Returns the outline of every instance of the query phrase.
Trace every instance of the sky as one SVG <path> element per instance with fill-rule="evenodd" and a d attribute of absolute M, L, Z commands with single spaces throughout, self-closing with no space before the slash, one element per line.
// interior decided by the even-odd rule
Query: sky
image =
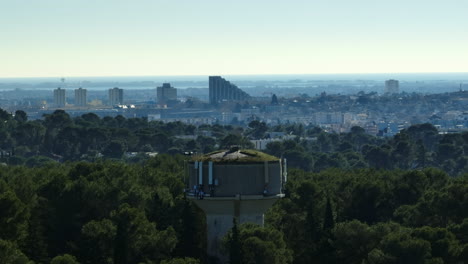
<path fill-rule="evenodd" d="M 0 0 L 0 78 L 14 77 L 133 76 L 273 74 L 373 73 L 448 72 L 468 72 L 468 0 L 259 0 L 91 0 Z"/>

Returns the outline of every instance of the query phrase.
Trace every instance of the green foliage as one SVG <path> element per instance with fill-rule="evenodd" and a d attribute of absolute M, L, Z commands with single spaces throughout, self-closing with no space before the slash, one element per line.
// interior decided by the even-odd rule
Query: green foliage
<path fill-rule="evenodd" d="M 108 219 L 103 219 L 105 220 L 97 221 L 93 220 L 84 225 L 82 229 L 83 241 L 84 239 L 82 248 L 85 259 L 87 259 L 92 263 L 113 263 L 114 247 L 117 230 L 116 226 L 113 222 Z"/>
<path fill-rule="evenodd" d="M 336 257 L 339 262 L 356 263 L 361 263 L 362 260 L 366 258 L 369 253 L 379 244 L 380 240 L 388 231 L 384 228 L 377 228 L 379 227 L 372 228 L 367 225 L 356 220 L 349 222 L 344 222 L 337 224 L 333 231 L 334 240 L 333 241 L 333 246 L 336 251 Z"/>
<path fill-rule="evenodd" d="M 196 259 L 190 258 L 173 258 L 175 259 L 168 260 L 164 260 L 159 264 L 200 264 L 200 261 Z"/>
<path fill-rule="evenodd" d="M 325 212 L 323 227 L 324 230 L 329 230 L 334 228 L 335 224 L 335 222 L 333 214 L 332 206 L 329 198 L 327 198 L 327 200 Z"/>
<path fill-rule="evenodd" d="M 22 242 L 27 235 L 27 220 L 29 216 L 28 208 L 21 202 L 13 191 L 9 190 L 1 190 L 0 195 L 0 238 L 3 239 L 18 242 Z"/>
<path fill-rule="evenodd" d="M 26 263 L 30 260 L 40 263 L 49 263 L 54 256 L 74 255 L 79 263 L 145 263 L 206 261 L 206 238 L 203 213 L 183 198 L 183 156 L 159 155 L 139 164 L 104 161 L 92 163 L 87 162 L 53 163 L 34 168 L 6 166 L 0 167 L 0 204 L 2 208 L 0 231 L 5 251 Z M 331 169 L 313 173 L 290 168 L 285 190 L 286 197 L 277 202 L 267 214 L 265 228 L 247 224 L 241 225 L 227 235 L 226 246 L 234 252 L 232 262 L 251 263 L 418 263 L 456 263 L 466 258 L 468 250 L 467 205 L 467 177 L 452 178 L 442 171 L 434 169 L 411 171 L 390 171 L 366 169 L 353 170 Z"/>
<path fill-rule="evenodd" d="M 347 170 L 330 169 L 317 173 L 307 173 L 297 170 L 290 170 L 286 187 L 286 197 L 275 204 L 265 217 L 268 224 L 284 233 L 284 238 L 289 248 L 293 249 L 294 263 L 440 263 L 455 263 L 464 259 L 467 239 L 466 224 L 466 197 L 465 192 L 466 178 L 450 178 L 440 170 L 430 169 L 419 171 Z M 336 220 L 334 228 L 328 229 L 332 220 Z M 332 204 L 334 209 L 330 211 Z"/>
<path fill-rule="evenodd" d="M 79 264 L 79 263 L 74 256 L 68 254 L 64 254 L 64 255 L 55 257 L 51 260 L 50 264 Z"/>
<path fill-rule="evenodd" d="M 245 129 L 239 126 L 203 125 L 198 127 L 180 122 L 150 122 L 142 118 L 107 117 L 101 118 L 91 112 L 72 119 L 64 110 L 58 110 L 44 116 L 44 120 L 29 120 L 23 111 L 17 111 L 14 117 L 3 109 L 0 116 L 3 121 L 0 126 L 0 148 L 18 156 L 10 159 L 3 157 L 3 162 L 19 165 L 24 163 L 29 166 L 41 166 L 45 159 L 37 160 L 33 157 L 42 156 L 58 161 L 79 160 L 94 161 L 100 159 L 125 159 L 130 162 L 139 162 L 148 158 L 143 153 L 135 158 L 126 158 L 124 152 L 153 152 L 175 154 L 184 152 L 207 153 L 220 149 L 229 149 L 233 144 L 245 148 L 253 148 L 250 139 L 263 139 L 268 131 L 282 132 L 297 138 L 270 142 L 265 151 L 273 156 L 288 158 L 290 166 L 309 171 L 321 171 L 331 167 L 344 169 L 365 168 L 369 167 L 379 169 L 409 169 L 435 167 L 442 169 L 450 175 L 459 175 L 468 171 L 468 142 L 466 134 L 455 134 L 439 135 L 436 128 L 430 124 L 414 125 L 389 138 L 378 138 L 366 134 L 364 129 L 356 126 L 351 128 L 349 133 L 329 133 L 315 126 L 305 127 L 301 124 L 287 124 L 270 127 L 263 122 L 256 120 L 251 121 Z M 184 138 L 188 135 L 194 138 Z"/>
<path fill-rule="evenodd" d="M 124 153 L 126 149 L 125 145 L 122 142 L 118 141 L 112 141 L 103 149 L 103 153 L 106 157 L 115 158 L 121 158 Z"/>
<path fill-rule="evenodd" d="M 267 133 L 268 128 L 266 124 L 266 123 L 258 121 L 259 120 L 252 120 L 248 125 L 248 126 L 250 129 L 250 131 L 247 131 L 246 134 L 254 139 L 260 139 L 264 138 L 266 131 Z"/>
<path fill-rule="evenodd" d="M 118 210 L 111 213 L 111 216 L 117 227 L 115 236 L 114 263 L 137 263 L 150 260 L 159 260 L 169 257 L 177 242 L 176 234 L 173 228 L 169 228 L 163 231 L 158 231 L 154 223 L 149 222 L 143 212 L 136 208 L 132 208 L 127 204 L 123 204 Z"/>
<path fill-rule="evenodd" d="M 233 225 L 230 236 L 226 239 L 228 239 L 229 249 L 229 255 L 230 263 L 233 264 L 241 264 L 242 258 L 242 251 L 241 244 L 239 236 L 239 231 L 236 218 L 233 218 Z"/>
<path fill-rule="evenodd" d="M 378 138 L 367 135 L 362 128 L 355 127 L 348 133 L 337 134 L 297 124 L 268 127 L 260 122 L 251 122 L 246 130 L 235 126 L 208 125 L 196 127 L 178 122 L 169 123 L 151 122 L 138 118 L 110 117 L 100 118 L 92 113 L 73 118 L 60 109 L 40 120 L 30 121 L 19 111 L 14 116 L 2 110 L 0 114 L 0 134 L 2 153 L 0 171 L 0 263 L 153 263 L 207 263 L 209 258 L 206 254 L 206 226 L 203 212 L 184 198 L 184 161 L 190 158 L 174 154 L 181 151 L 210 152 L 228 145 L 250 145 L 248 138 L 261 138 L 265 131 L 281 131 L 297 137 L 270 143 L 265 151 L 270 155 L 246 151 L 250 156 L 258 155 L 261 161 L 266 157 L 285 157 L 288 161 L 288 181 L 284 187 L 286 197 L 280 200 L 267 212 L 265 227 L 244 224 L 237 226 L 226 236 L 225 245 L 232 253 L 231 263 L 464 263 L 468 257 L 468 133 L 439 135 L 433 125 L 425 124 L 413 126 L 390 138 Z M 137 159 L 121 158 L 125 152 L 158 151 L 158 156 L 151 158 L 142 153 Z"/>
<path fill-rule="evenodd" d="M 53 257 L 60 256 L 52 261 L 71 261 L 65 254 L 74 255 L 79 263 L 157 263 L 177 255 L 183 258 L 187 255 L 182 251 L 175 251 L 181 229 L 178 221 L 182 216 L 181 204 L 183 192 L 182 160 L 169 156 L 161 155 L 142 164 L 134 165 L 114 162 L 50 164 L 46 166 L 33 168 L 4 166 L 0 168 L 0 237 L 5 243 L 5 252 L 20 252 L 15 254 L 40 263 L 49 263 Z M 203 243 L 194 239 L 199 245 L 194 248 L 195 258 L 201 258 Z M 194 236 L 201 232 L 203 224 L 196 224 Z"/>
<path fill-rule="evenodd" d="M 204 224 L 204 213 L 199 209 L 197 209 L 193 203 L 186 199 L 180 202 L 182 203 L 182 211 L 181 220 L 178 226 L 176 226 L 178 230 L 178 240 L 179 242 L 175 251 L 180 256 L 185 256 L 203 260 L 206 259 L 206 230 Z"/>
<path fill-rule="evenodd" d="M 253 145 L 249 140 L 240 135 L 234 134 L 227 134 L 220 142 L 220 148 L 223 149 L 228 149 L 232 146 L 239 146 L 242 148 L 251 148 Z"/>
<path fill-rule="evenodd" d="M 22 253 L 14 242 L 12 242 L 0 239 L 0 263 L 7 264 L 33 264 L 33 262 L 31 261 Z"/>
<path fill-rule="evenodd" d="M 241 259 L 239 263 L 273 263 L 280 264 L 292 263 L 291 251 L 287 247 L 283 239 L 282 233 L 274 229 L 261 227 L 249 223 L 240 225 L 239 230 L 239 236 L 236 240 L 236 230 L 232 230 L 224 237 L 224 247 L 231 249 L 233 253 L 239 250 L 233 250 L 238 246 L 231 243 L 237 244 L 237 240 L 240 244 Z M 231 260 L 234 260 L 238 261 L 235 258 Z M 235 225 L 235 226 L 237 230 L 237 225 Z"/>

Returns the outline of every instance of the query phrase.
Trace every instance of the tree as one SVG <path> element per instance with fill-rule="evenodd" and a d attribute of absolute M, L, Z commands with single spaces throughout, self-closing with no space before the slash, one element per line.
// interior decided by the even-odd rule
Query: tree
<path fill-rule="evenodd" d="M 332 143 L 329 136 L 325 133 L 320 133 L 318 136 L 317 141 L 320 147 L 321 152 L 330 152 L 332 149 Z"/>
<path fill-rule="evenodd" d="M 114 240 L 116 236 L 117 228 L 109 219 L 104 219 L 100 221 L 93 220 L 83 226 L 82 231 L 84 242 L 82 248 L 83 256 L 92 263 L 103 263 L 101 264 L 110 263 L 108 264 L 114 263 L 112 259 L 114 252 Z"/>
<path fill-rule="evenodd" d="M 294 149 L 290 150 L 286 147 L 285 146 L 286 151 L 284 153 L 284 158 L 286 158 L 289 166 L 299 168 L 308 171 L 312 168 L 313 162 L 313 160 L 311 156 L 307 153 L 298 149 Z"/>
<path fill-rule="evenodd" d="M 122 128 L 122 126 L 123 128 L 126 121 L 126 118 L 121 115 L 117 115 L 114 119 L 116 122 L 118 127 Z"/>
<path fill-rule="evenodd" d="M 292 252 L 287 247 L 284 241 L 282 233 L 272 228 L 262 227 L 249 223 L 245 223 L 240 226 L 239 231 L 239 238 L 242 254 L 240 263 L 249 263 L 264 264 L 268 263 L 273 264 L 286 264 L 292 262 Z M 232 241 L 233 234 L 233 230 L 230 230 L 223 239 L 223 244 L 225 248 L 231 248 L 230 242 Z"/>
<path fill-rule="evenodd" d="M 159 132 L 158 133 L 154 134 L 151 139 L 153 143 L 153 149 L 160 152 L 165 152 L 170 148 L 172 144 L 171 140 L 167 134 Z"/>
<path fill-rule="evenodd" d="M 200 261 L 196 259 L 190 258 L 173 258 L 175 259 L 168 260 L 164 260 L 159 264 L 200 264 Z"/>
<path fill-rule="evenodd" d="M 168 257 L 176 245 L 177 241 L 176 235 L 174 229 L 170 227 L 162 231 L 158 231 L 154 223 L 148 221 L 143 211 L 136 208 L 132 208 L 127 204 L 122 204 L 118 211 L 114 211 L 111 215 L 117 227 L 115 239 L 114 258 L 114 264 L 138 263 L 144 261 L 159 261 Z"/>
<path fill-rule="evenodd" d="M 390 154 L 388 150 L 388 149 L 376 146 L 371 146 L 365 145 L 362 150 L 364 155 L 370 166 L 375 168 L 382 169 L 389 169 L 391 168 L 390 159 Z"/>
<path fill-rule="evenodd" d="M 281 142 L 279 141 L 275 141 L 271 142 L 266 145 L 266 149 L 265 152 L 272 155 L 277 157 L 281 157 L 283 153 L 283 146 Z"/>
<path fill-rule="evenodd" d="M 438 132 L 437 128 L 434 125 L 427 123 L 423 124 L 419 124 L 410 126 L 409 128 L 402 131 L 400 132 L 403 133 L 407 133 L 414 143 L 420 140 L 421 140 L 425 148 L 425 149 L 432 150 L 433 147 L 437 140 L 438 136 Z"/>
<path fill-rule="evenodd" d="M 220 143 L 220 148 L 225 149 L 230 149 L 231 146 L 237 145 L 242 147 L 243 148 L 248 148 L 252 147 L 253 144 L 250 141 L 243 137 L 239 135 L 233 134 L 229 134 L 222 139 Z"/>
<path fill-rule="evenodd" d="M 20 123 L 26 122 L 28 118 L 27 119 L 27 115 L 26 112 L 25 112 L 21 110 L 16 110 L 18 111 L 15 111 L 14 119 Z"/>
<path fill-rule="evenodd" d="M 242 253 L 241 248 L 239 237 L 239 232 L 236 218 L 233 218 L 233 224 L 231 236 L 227 239 L 229 239 L 229 254 L 230 264 L 241 264 L 242 257 Z"/>
<path fill-rule="evenodd" d="M 62 128 L 71 125 L 72 123 L 73 122 L 68 113 L 67 113 L 63 110 L 56 110 L 51 114 L 46 114 L 45 117 L 44 122 L 46 126 L 49 129 L 56 128 Z"/>
<path fill-rule="evenodd" d="M 15 243 L 10 241 L 0 239 L 0 263 L 5 264 L 33 264 L 33 262 L 31 261 L 20 251 Z"/>
<path fill-rule="evenodd" d="M 334 228 L 335 224 L 333 213 L 333 211 L 329 197 L 327 197 L 327 201 L 326 203 L 324 220 L 323 225 L 323 229 L 326 230 L 330 230 Z"/>
<path fill-rule="evenodd" d="M 459 254 L 461 250 L 459 243 L 456 239 L 454 234 L 453 234 L 445 228 L 436 228 L 425 226 L 420 228 L 414 229 L 411 236 L 418 239 L 422 239 L 429 242 L 431 245 L 431 256 L 434 258 L 438 258 L 442 259 L 447 262 L 451 263 L 455 263 L 464 260 L 459 259 Z"/>
<path fill-rule="evenodd" d="M 378 208 L 381 203 L 381 198 L 383 195 L 383 191 L 382 186 L 380 186 L 378 182 L 373 182 L 369 180 L 362 180 L 362 181 L 353 186 L 351 196 L 347 198 L 347 206 L 343 212 L 347 220 L 356 219 L 370 224 L 375 223 L 379 220 Z"/>
<path fill-rule="evenodd" d="M 99 124 L 100 120 L 99 116 L 94 113 L 87 113 L 85 114 L 84 114 L 80 117 L 82 118 L 88 122 L 89 122 L 95 125 Z"/>
<path fill-rule="evenodd" d="M 214 151 L 214 145 L 216 144 L 216 140 L 211 137 L 199 136 L 196 139 L 197 144 L 200 146 L 200 149 L 202 153 L 208 153 Z"/>
<path fill-rule="evenodd" d="M 266 123 L 258 121 L 259 120 L 253 120 L 248 125 L 251 130 L 247 133 L 255 139 L 260 139 L 264 137 L 265 133 L 268 129 Z"/>
<path fill-rule="evenodd" d="M 34 156 L 26 160 L 25 165 L 29 167 L 44 167 L 44 166 L 49 164 L 53 164 L 57 163 L 55 160 L 48 157 L 42 156 Z"/>
<path fill-rule="evenodd" d="M 29 216 L 29 213 L 26 206 L 19 200 L 15 193 L 10 190 L 2 190 L 1 182 L 2 180 L 0 179 L 0 222 L 0 238 L 3 239 L 12 241 L 21 242 L 26 238 L 27 234 L 27 220 Z"/>
<path fill-rule="evenodd" d="M 399 229 L 399 226 L 392 224 L 381 224 L 371 227 L 368 225 L 355 220 L 353 221 L 338 223 L 332 231 L 334 239 L 332 244 L 335 249 L 335 252 L 338 263 L 342 263 L 359 264 L 366 259 L 370 252 L 379 245 L 380 240 L 387 234 Z"/>
<path fill-rule="evenodd" d="M 4 110 L 0 108 L 0 121 L 4 122 L 5 121 L 11 120 L 12 117 L 11 114 Z"/>
<path fill-rule="evenodd" d="M 443 162 L 443 161 L 452 159 L 453 160 L 459 157 L 463 153 L 463 149 L 459 146 L 447 143 L 443 143 L 438 145 L 438 151 L 437 151 L 439 162 Z"/>
<path fill-rule="evenodd" d="M 384 253 L 383 259 L 387 259 L 388 261 L 383 263 L 391 263 L 398 264 L 396 263 L 409 264 L 424 264 L 431 259 L 431 246 L 429 242 L 421 239 L 413 238 L 407 233 L 399 232 L 395 232 L 387 235 L 382 241 L 380 246 L 380 250 Z"/>
<path fill-rule="evenodd" d="M 43 144 L 46 131 L 46 129 L 43 125 L 36 121 L 28 121 L 30 122 L 21 123 L 17 126 L 13 135 L 16 141 L 18 146 L 26 146 L 32 149 L 35 148 Z"/>
<path fill-rule="evenodd" d="M 47 247 L 48 246 L 47 242 L 46 229 L 47 219 L 49 216 L 47 212 L 49 208 L 47 202 L 43 197 L 39 197 L 36 201 L 32 201 L 28 206 L 32 206 L 31 211 L 31 215 L 28 222 L 28 235 L 23 246 L 25 254 L 33 261 L 37 263 L 48 263 L 50 259 L 48 256 Z M 36 191 L 34 190 L 30 192 L 36 195 Z"/>
<path fill-rule="evenodd" d="M 181 218 L 181 224 L 179 228 L 179 242 L 177 246 L 178 255 L 200 259 L 204 259 L 205 255 L 205 250 L 203 241 L 206 240 L 205 229 L 203 228 L 203 224 L 200 218 L 200 213 L 197 213 L 196 209 L 193 205 L 189 200 L 185 199 L 183 202 L 183 206 Z"/>
<path fill-rule="evenodd" d="M 76 259 L 74 256 L 68 254 L 64 254 L 64 255 L 54 257 L 51 261 L 50 264 L 80 264 Z"/>
<path fill-rule="evenodd" d="M 121 158 L 123 155 L 126 149 L 126 148 L 123 142 L 115 140 L 112 140 L 103 150 L 103 154 L 108 157 L 115 158 Z"/>
<path fill-rule="evenodd" d="M 350 134 L 356 135 L 360 135 L 365 133 L 365 131 L 362 127 L 358 126 L 353 126 L 350 131 L 352 133 Z"/>

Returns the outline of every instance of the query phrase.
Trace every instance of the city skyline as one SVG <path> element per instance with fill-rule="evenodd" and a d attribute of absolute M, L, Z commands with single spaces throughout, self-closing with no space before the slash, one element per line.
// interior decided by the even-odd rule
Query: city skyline
<path fill-rule="evenodd" d="M 120 1 L 70 1 L 46 0 L 41 2 L 31 1 L 3 1 L 0 13 L 0 28 L 2 32 L 0 78 L 17 77 L 92 76 L 199 75 L 375 73 L 467 72 L 468 21 L 465 17 L 468 9 L 468 2 L 455 0 L 443 1 L 406 1 L 378 2 L 369 0 L 353 1 L 334 0 L 326 2 L 297 0 L 281 3 L 273 3 L 264 0 L 250 1 L 242 0 L 231 3 L 209 0 L 193 2 L 185 1 L 157 1 L 141 0 L 136 2 Z"/>

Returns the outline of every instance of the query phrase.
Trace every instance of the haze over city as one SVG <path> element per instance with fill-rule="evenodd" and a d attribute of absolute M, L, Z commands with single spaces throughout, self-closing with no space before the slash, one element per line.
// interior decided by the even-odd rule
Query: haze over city
<path fill-rule="evenodd" d="M 123 76 L 214 75 L 356 73 L 460 72 L 467 72 L 468 22 L 468 2 L 460 0 L 436 1 L 405 0 L 385 1 L 360 0 L 356 1 L 333 0 L 329 1 L 271 1 L 261 0 L 253 1 L 241 0 L 232 2 L 211 0 L 191 1 L 152 1 L 148 0 L 130 1 L 101 0 L 63 1 L 54 0 L 34 1 L 2 1 L 0 13 L 0 30 L 2 34 L 0 61 L 0 77 Z"/>

